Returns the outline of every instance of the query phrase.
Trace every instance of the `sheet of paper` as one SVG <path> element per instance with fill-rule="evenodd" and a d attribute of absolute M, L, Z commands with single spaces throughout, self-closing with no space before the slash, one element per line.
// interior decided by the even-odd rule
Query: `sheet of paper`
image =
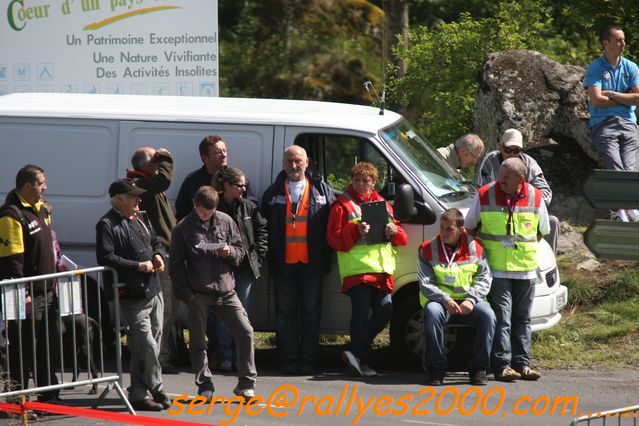
<path fill-rule="evenodd" d="M 63 254 L 61 257 L 61 261 L 64 268 L 68 271 L 72 271 L 78 269 L 77 264 L 65 255 Z"/>
<path fill-rule="evenodd" d="M 83 312 L 82 307 L 81 285 L 79 277 L 65 277 L 59 279 L 58 284 L 59 302 L 60 316 L 67 316 L 73 314 L 79 314 Z"/>
<path fill-rule="evenodd" d="M 4 285 L 2 293 L 2 307 L 3 317 L 8 320 L 26 319 L 26 287 L 25 283 L 15 285 L 5 286 Z"/>
<path fill-rule="evenodd" d="M 226 246 L 226 243 L 213 243 L 199 242 L 195 247 L 202 250 L 207 251 L 214 251 L 222 248 Z"/>

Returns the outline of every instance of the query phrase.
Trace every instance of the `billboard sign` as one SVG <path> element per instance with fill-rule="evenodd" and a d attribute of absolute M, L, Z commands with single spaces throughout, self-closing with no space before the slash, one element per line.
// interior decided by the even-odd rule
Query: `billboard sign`
<path fill-rule="evenodd" d="M 218 59 L 217 0 L 198 1 L 188 0 L 8 0 L 4 20 L 0 27 L 0 94 L 19 92 L 58 92 L 198 96 L 219 96 Z"/>

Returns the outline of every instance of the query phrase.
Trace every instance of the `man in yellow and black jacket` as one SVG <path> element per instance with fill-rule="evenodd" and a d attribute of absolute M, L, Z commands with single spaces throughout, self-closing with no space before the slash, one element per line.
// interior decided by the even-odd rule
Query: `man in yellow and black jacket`
<path fill-rule="evenodd" d="M 53 250 L 50 213 L 42 202 L 41 195 L 47 188 L 44 172 L 39 166 L 27 165 L 20 169 L 16 177 L 16 188 L 8 194 L 4 204 L 0 208 L 0 279 L 20 278 L 55 273 L 55 256 Z M 10 367 L 11 378 L 21 389 L 28 381 L 30 372 L 36 372 L 34 367 L 37 363 L 36 383 L 38 387 L 58 384 L 55 369 L 58 347 L 57 322 L 54 315 L 57 304 L 54 288 L 55 282 L 50 280 L 43 283 L 37 282 L 27 286 L 27 318 L 22 325 L 22 351 L 19 350 L 17 321 L 9 321 L 8 327 Z M 57 399 L 59 391 L 40 392 L 38 401 L 53 402 Z M 47 321 L 49 330 L 49 342 L 33 337 L 31 330 L 31 316 L 35 316 L 35 336 L 45 336 Z M 32 356 L 32 342 L 36 343 L 36 360 Z M 47 345 L 51 357 L 50 364 L 46 363 Z M 21 358 L 23 367 L 22 375 L 19 370 Z M 49 319 L 45 322 L 45 310 Z M 51 365 L 47 373 L 46 365 Z"/>

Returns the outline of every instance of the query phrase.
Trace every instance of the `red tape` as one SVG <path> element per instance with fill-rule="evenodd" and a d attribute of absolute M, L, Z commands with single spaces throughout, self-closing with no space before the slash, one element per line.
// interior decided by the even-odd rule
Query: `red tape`
<path fill-rule="evenodd" d="M 115 421 L 130 424 L 149 426 L 181 426 L 212 425 L 207 423 L 200 423 L 146 416 L 142 416 L 91 409 L 36 402 L 24 402 L 24 408 L 31 410 L 47 412 L 56 414 L 105 420 L 110 421 Z M 17 404 L 4 403 L 0 403 L 0 411 L 17 414 L 21 414 L 21 405 Z"/>

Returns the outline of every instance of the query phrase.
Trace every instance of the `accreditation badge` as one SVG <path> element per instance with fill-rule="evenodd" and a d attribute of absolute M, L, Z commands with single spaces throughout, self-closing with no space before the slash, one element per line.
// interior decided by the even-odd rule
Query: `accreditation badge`
<path fill-rule="evenodd" d="M 502 242 L 503 247 L 509 249 L 511 249 L 516 248 L 515 237 L 511 235 L 512 236 L 507 236 Z"/>
<path fill-rule="evenodd" d="M 455 276 L 451 275 L 445 275 L 444 278 L 444 282 L 449 285 L 454 285 L 455 283 Z"/>

